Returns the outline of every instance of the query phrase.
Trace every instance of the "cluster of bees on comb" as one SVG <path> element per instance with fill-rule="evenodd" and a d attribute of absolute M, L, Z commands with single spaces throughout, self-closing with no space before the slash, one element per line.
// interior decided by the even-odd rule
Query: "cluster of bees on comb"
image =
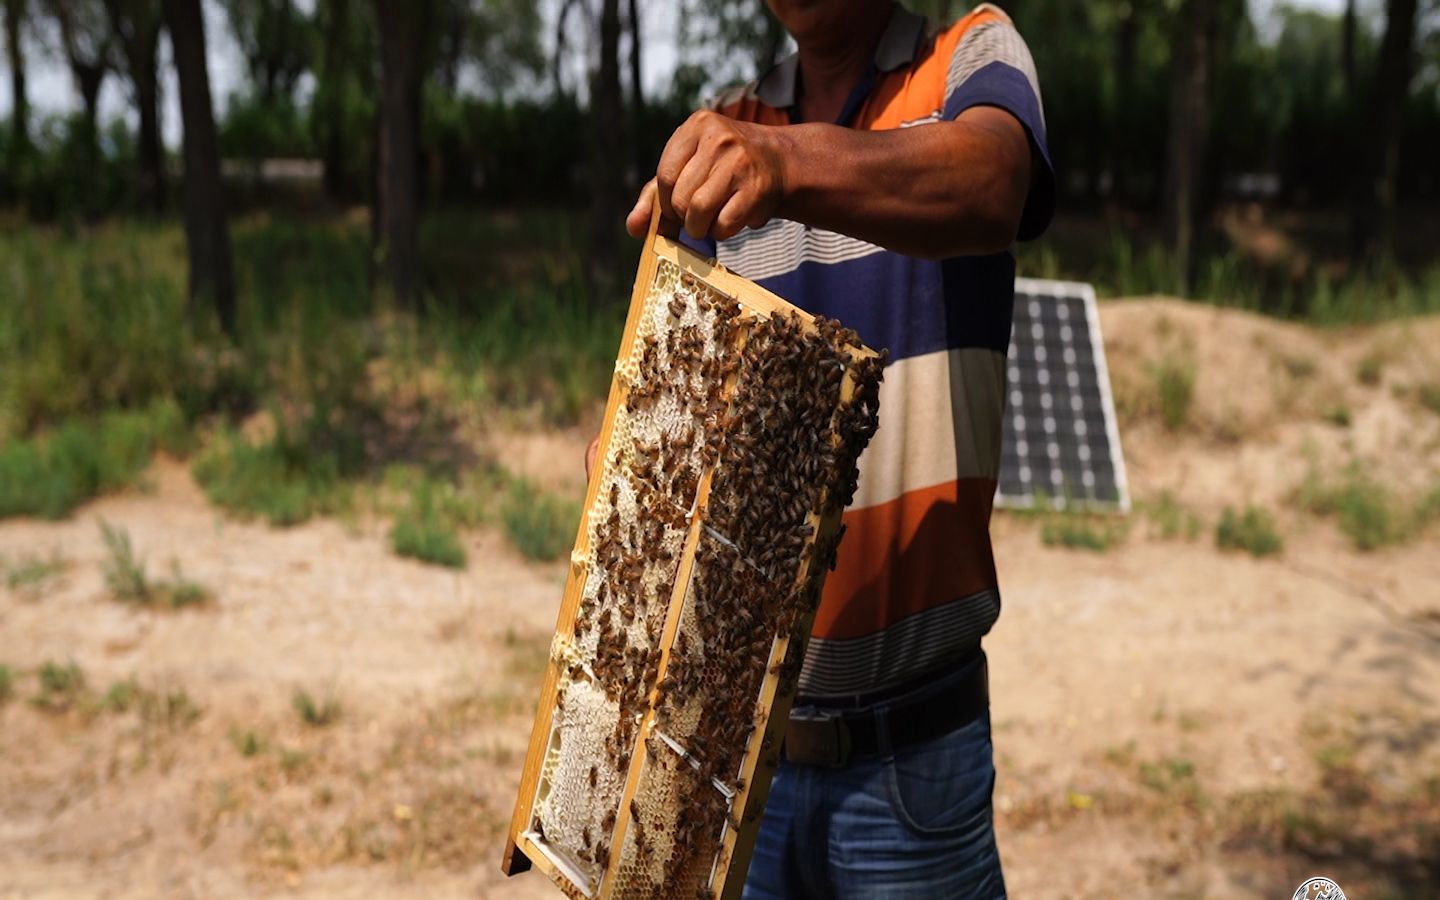
<path fill-rule="evenodd" d="M 878 389 L 885 358 L 865 352 L 855 333 L 828 319 L 806 324 L 793 311 L 761 316 L 677 269 L 648 297 L 629 361 L 618 368 L 625 388 L 588 516 L 590 543 L 566 675 L 600 690 L 619 715 L 579 784 L 552 785 L 552 790 L 589 792 L 584 826 L 564 851 L 587 869 L 595 883 L 620 853 L 616 896 L 676 896 L 680 886 L 709 897 L 708 880 L 726 827 L 738 828 L 732 801 L 745 787 L 741 773 L 753 736 L 766 723 L 760 690 L 768 673 L 780 677 L 782 691 L 794 689 L 809 621 L 844 529 L 817 529 L 853 498 L 857 477 L 856 461 L 878 425 Z M 696 545 L 672 638 L 664 641 L 687 535 Z M 613 786 L 623 782 L 639 747 L 645 760 L 626 808 Z M 565 721 L 565 678 L 557 695 L 558 720 Z M 775 660 L 776 638 L 788 638 L 790 652 Z M 556 836 L 559 830 L 537 817 L 535 831 Z M 623 847 L 612 847 L 618 820 L 624 820 Z M 646 715 L 654 720 L 640 745 Z"/>

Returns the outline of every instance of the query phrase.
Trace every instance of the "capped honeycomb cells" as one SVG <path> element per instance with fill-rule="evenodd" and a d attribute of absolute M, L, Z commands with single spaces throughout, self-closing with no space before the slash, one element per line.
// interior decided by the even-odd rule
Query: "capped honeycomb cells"
<path fill-rule="evenodd" d="M 648 742 L 634 798 L 627 811 L 630 815 L 620 855 L 614 891 L 616 897 L 655 898 L 695 897 L 710 884 L 730 813 L 730 799 L 699 768 L 680 756 L 665 742 L 653 737 Z"/>
<path fill-rule="evenodd" d="M 656 722 L 658 729 L 681 746 L 708 776 L 738 790 L 739 772 L 751 737 L 761 721 L 760 690 L 776 644 L 778 598 L 787 593 L 739 555 L 735 549 L 713 534 L 705 531 L 700 538 L 666 672 L 660 688 Z"/>

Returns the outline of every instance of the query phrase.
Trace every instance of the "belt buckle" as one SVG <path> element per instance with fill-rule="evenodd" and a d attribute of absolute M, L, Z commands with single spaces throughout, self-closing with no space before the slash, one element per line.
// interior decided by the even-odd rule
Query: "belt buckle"
<path fill-rule="evenodd" d="M 849 761 L 851 753 L 851 737 L 849 729 L 843 717 L 830 713 L 791 713 L 785 738 L 785 757 L 791 762 L 806 765 L 835 768 L 843 766 Z"/>

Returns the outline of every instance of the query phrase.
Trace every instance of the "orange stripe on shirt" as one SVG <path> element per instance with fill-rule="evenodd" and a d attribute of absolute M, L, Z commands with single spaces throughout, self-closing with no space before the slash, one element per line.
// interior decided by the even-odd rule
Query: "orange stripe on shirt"
<path fill-rule="evenodd" d="M 844 513 L 846 529 L 836 569 L 827 579 L 812 633 L 819 638 L 846 639 L 872 634 L 910 615 L 997 585 L 988 529 L 996 481 L 988 478 L 968 478 L 906 493 L 890 502 Z"/>

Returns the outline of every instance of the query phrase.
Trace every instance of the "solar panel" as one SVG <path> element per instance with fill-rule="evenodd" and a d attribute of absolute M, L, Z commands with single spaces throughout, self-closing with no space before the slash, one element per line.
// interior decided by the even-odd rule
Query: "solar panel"
<path fill-rule="evenodd" d="M 997 505 L 1017 508 L 1038 507 L 1129 510 L 1128 488 L 1093 287 L 1083 283 L 1017 278 L 1011 341 L 1008 354 L 1007 393 Z"/>

